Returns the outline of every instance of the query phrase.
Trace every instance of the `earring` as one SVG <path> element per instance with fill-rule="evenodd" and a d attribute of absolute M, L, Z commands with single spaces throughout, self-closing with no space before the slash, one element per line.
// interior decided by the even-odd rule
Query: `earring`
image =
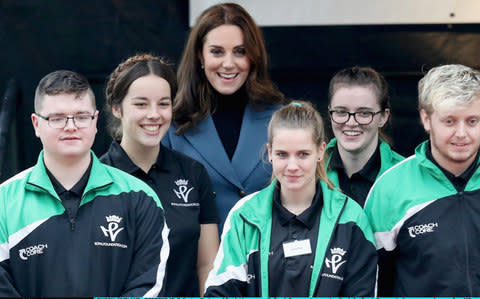
<path fill-rule="evenodd" d="M 204 69 L 204 65 L 202 63 L 201 65 L 201 69 Z"/>

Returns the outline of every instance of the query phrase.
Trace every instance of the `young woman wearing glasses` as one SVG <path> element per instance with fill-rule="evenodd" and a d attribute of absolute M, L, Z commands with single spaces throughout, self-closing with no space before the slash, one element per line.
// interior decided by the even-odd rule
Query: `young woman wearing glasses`
<path fill-rule="evenodd" d="M 352 67 L 341 70 L 331 79 L 329 87 L 329 111 L 332 128 L 335 138 L 331 140 L 326 149 L 328 157 L 327 164 L 327 172 L 329 179 L 346 194 L 363 206 L 370 188 L 378 176 L 404 158 L 390 148 L 388 136 L 381 130 L 390 118 L 390 105 L 388 97 L 388 89 L 386 81 L 383 76 L 371 68 L 367 67 Z"/>

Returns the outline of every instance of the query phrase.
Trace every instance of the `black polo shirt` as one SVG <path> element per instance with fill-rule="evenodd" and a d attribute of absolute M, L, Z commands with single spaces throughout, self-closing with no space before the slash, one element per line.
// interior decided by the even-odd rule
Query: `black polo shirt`
<path fill-rule="evenodd" d="M 438 164 L 434 158 L 431 152 L 431 144 L 429 141 L 427 144 L 426 157 L 431 161 L 442 171 L 458 192 L 463 191 L 466 185 L 470 179 L 473 174 L 474 174 L 478 167 L 477 161 L 478 161 L 479 154 L 478 151 L 474 160 L 468 168 L 460 175 L 456 176 Z"/>
<path fill-rule="evenodd" d="M 139 178 L 147 183 L 157 194 L 165 210 L 166 221 L 170 231 L 169 235 L 170 253 L 167 263 L 165 289 L 165 296 L 199 297 L 198 277 L 196 268 L 198 251 L 198 242 L 200 234 L 200 224 L 218 223 L 219 220 L 214 199 L 214 194 L 208 174 L 202 164 L 178 152 L 172 150 L 161 145 L 159 155 L 156 162 L 147 173 L 134 164 L 123 149 L 117 142 L 113 142 L 107 152 L 99 159 L 104 163 L 118 168 Z"/>
<path fill-rule="evenodd" d="M 54 189 L 57 194 L 60 198 L 70 222 L 71 228 L 73 231 L 75 228 L 75 220 L 79 207 L 82 197 L 84 191 L 89 179 L 92 165 L 92 158 L 87 169 L 80 179 L 70 190 L 66 190 L 61 184 L 45 166 L 46 172 L 52 183 Z"/>
<path fill-rule="evenodd" d="M 321 184 L 317 183 L 315 196 L 310 207 L 297 216 L 286 209 L 282 206 L 280 196 L 280 186 L 278 183 L 273 196 L 272 225 L 269 259 L 269 295 L 273 297 L 308 297 L 317 243 L 319 228 L 320 216 L 323 204 L 323 198 Z M 295 254 L 285 257 L 289 253 L 284 251 L 284 246 L 288 246 L 292 241 L 298 241 L 310 243 L 311 253 L 303 254 Z M 328 242 L 328 240 L 320 240 L 324 242 Z"/>
<path fill-rule="evenodd" d="M 359 205 L 363 207 L 369 191 L 375 181 L 381 166 L 381 160 L 379 146 L 378 144 L 375 151 L 361 170 L 355 173 L 349 178 L 347 174 L 342 160 L 338 150 L 338 145 L 333 148 L 332 157 L 330 161 L 329 167 L 336 170 L 338 176 L 339 184 L 341 191 L 356 201 Z"/>

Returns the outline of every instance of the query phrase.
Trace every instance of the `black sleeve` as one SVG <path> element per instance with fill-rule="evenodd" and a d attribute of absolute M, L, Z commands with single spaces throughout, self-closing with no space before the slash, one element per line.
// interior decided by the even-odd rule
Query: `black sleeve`
<path fill-rule="evenodd" d="M 378 252 L 378 263 L 379 269 L 377 285 L 377 296 L 388 297 L 392 296 L 393 289 L 393 285 L 395 269 L 395 251 L 391 252 L 381 248 Z"/>
<path fill-rule="evenodd" d="M 353 226 L 352 239 L 350 247 L 350 253 L 347 271 L 343 283 L 340 297 L 373 297 L 375 288 L 377 265 L 377 253 L 374 244 L 365 238 L 363 232 L 357 225 Z"/>
<path fill-rule="evenodd" d="M 169 230 L 166 224 L 163 211 L 150 196 L 145 195 L 135 209 L 136 213 L 135 245 L 135 255 L 130 267 L 129 274 L 122 297 L 152 297 L 163 296 L 165 277 L 165 270 L 170 248 L 169 246 L 168 237 Z"/>
<path fill-rule="evenodd" d="M 21 297 L 17 290 L 16 289 L 12 280 L 9 269 L 9 259 L 0 262 L 0 297 L 4 298 L 9 297 Z"/>

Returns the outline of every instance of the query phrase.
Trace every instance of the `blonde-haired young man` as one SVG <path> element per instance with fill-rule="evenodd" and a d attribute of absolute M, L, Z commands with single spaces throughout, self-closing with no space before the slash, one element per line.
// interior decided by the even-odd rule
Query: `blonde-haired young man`
<path fill-rule="evenodd" d="M 480 296 L 480 218 L 480 176 L 479 163 L 480 129 L 480 72 L 462 65 L 444 65 L 432 69 L 419 81 L 419 108 L 421 121 L 430 138 L 417 147 L 414 155 L 394 166 L 382 175 L 372 187 L 367 198 L 365 209 L 373 228 L 379 256 L 378 295 L 399 297 L 420 296 Z"/>

